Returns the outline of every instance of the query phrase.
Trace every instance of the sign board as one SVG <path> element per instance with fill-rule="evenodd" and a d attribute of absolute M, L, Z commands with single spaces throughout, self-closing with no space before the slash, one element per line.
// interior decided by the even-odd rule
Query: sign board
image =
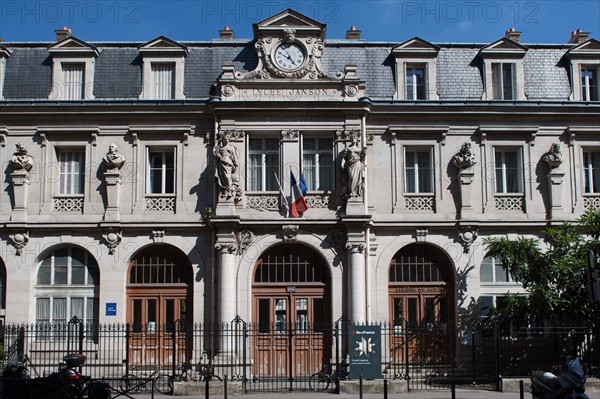
<path fill-rule="evenodd" d="M 381 378 L 381 326 L 351 326 L 349 329 L 349 344 L 350 354 L 349 365 L 350 379 L 359 379 L 361 375 L 365 379 L 377 379 Z"/>
<path fill-rule="evenodd" d="M 116 316 L 117 314 L 117 303 L 106 303 L 106 316 Z"/>

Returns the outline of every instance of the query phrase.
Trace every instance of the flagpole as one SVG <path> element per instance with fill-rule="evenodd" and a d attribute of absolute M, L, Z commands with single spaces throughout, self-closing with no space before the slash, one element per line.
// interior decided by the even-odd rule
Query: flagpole
<path fill-rule="evenodd" d="M 278 184 L 280 190 L 280 194 L 282 198 L 283 204 L 285 206 L 286 212 L 286 217 L 289 217 L 289 213 L 290 209 L 288 202 L 282 187 L 280 183 L 280 180 L 274 170 L 273 173 Z"/>

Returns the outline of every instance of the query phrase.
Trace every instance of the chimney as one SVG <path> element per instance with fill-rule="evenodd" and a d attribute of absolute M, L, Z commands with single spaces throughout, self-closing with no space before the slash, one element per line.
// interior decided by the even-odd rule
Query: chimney
<path fill-rule="evenodd" d="M 520 41 L 520 37 L 522 32 L 516 31 L 515 32 L 515 28 L 511 28 L 505 31 L 505 37 L 517 43 L 521 42 Z"/>
<path fill-rule="evenodd" d="M 59 42 L 73 35 L 71 29 L 65 26 L 64 25 L 61 29 L 55 30 L 56 36 L 56 41 Z"/>
<path fill-rule="evenodd" d="M 219 31 L 220 39 L 229 40 L 233 40 L 234 38 L 234 33 L 230 28 L 229 26 L 225 26 L 225 28 L 224 29 Z"/>
<path fill-rule="evenodd" d="M 590 32 L 583 32 L 582 29 L 578 29 L 572 32 L 571 33 L 571 37 L 568 43 L 571 44 L 579 44 L 585 42 L 588 38 Z"/>
<path fill-rule="evenodd" d="M 351 27 L 346 33 L 346 40 L 360 40 L 361 35 L 361 31 L 356 29 L 356 27 L 355 26 L 351 26 Z"/>

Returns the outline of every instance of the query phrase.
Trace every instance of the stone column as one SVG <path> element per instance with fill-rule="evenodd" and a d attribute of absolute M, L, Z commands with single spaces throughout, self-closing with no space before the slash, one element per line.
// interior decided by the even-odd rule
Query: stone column
<path fill-rule="evenodd" d="M 474 175 L 473 168 L 472 167 L 461 170 L 458 174 L 460 189 L 460 209 L 459 213 L 461 219 L 472 219 L 474 215 L 473 213 L 472 196 L 472 184 L 474 180 Z"/>
<path fill-rule="evenodd" d="M 562 195 L 562 182 L 563 182 L 565 173 L 556 169 L 551 169 L 547 175 L 547 179 L 548 183 L 550 201 L 549 218 L 552 218 L 557 215 L 555 213 L 563 210 L 561 203 Z"/>
<path fill-rule="evenodd" d="M 119 170 L 115 168 L 116 169 L 110 169 L 104 172 L 105 180 L 106 191 L 107 201 L 107 207 L 105 211 L 104 217 L 104 221 L 118 221 L 120 217 L 119 210 L 119 198 L 120 186 L 122 182 L 122 177 Z"/>
<path fill-rule="evenodd" d="M 350 308 L 350 315 L 349 319 L 353 322 L 357 323 L 366 322 L 366 288 L 365 281 L 366 275 L 364 251 L 365 247 L 364 243 L 351 242 L 346 244 L 346 248 L 348 252 L 348 266 L 349 270 L 348 275 L 348 292 Z"/>
<path fill-rule="evenodd" d="M 219 319 L 219 323 L 229 323 L 236 317 L 236 299 L 235 276 L 235 245 L 232 243 L 217 243 L 216 246 L 219 256 L 218 272 L 219 284 L 219 306 L 220 304 Z"/>
<path fill-rule="evenodd" d="M 10 176 L 12 181 L 14 201 L 14 206 L 11 217 L 11 222 L 26 222 L 28 213 L 27 205 L 28 201 L 28 191 L 30 183 L 30 173 L 23 169 L 19 169 L 12 172 Z"/>

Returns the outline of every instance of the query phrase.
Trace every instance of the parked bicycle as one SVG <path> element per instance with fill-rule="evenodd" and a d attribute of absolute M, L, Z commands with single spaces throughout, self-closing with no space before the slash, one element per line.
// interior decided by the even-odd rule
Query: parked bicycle
<path fill-rule="evenodd" d="M 339 383 L 340 375 L 344 379 L 347 373 L 345 373 L 338 375 L 338 371 L 337 369 L 330 373 L 327 365 L 324 364 L 319 372 L 313 374 L 309 379 L 309 385 L 312 390 L 318 392 L 322 392 L 328 389 L 329 385 L 332 383 L 336 385 Z"/>
<path fill-rule="evenodd" d="M 151 384 L 150 389 L 153 389 L 162 394 L 169 394 L 172 389 L 172 382 L 170 382 L 171 377 L 167 374 L 161 373 L 159 365 L 155 365 L 153 373 L 149 373 L 142 371 L 138 366 L 132 366 L 129 373 L 123 376 L 119 387 L 121 391 L 128 393 L 136 393 L 148 390 L 148 384 Z"/>

